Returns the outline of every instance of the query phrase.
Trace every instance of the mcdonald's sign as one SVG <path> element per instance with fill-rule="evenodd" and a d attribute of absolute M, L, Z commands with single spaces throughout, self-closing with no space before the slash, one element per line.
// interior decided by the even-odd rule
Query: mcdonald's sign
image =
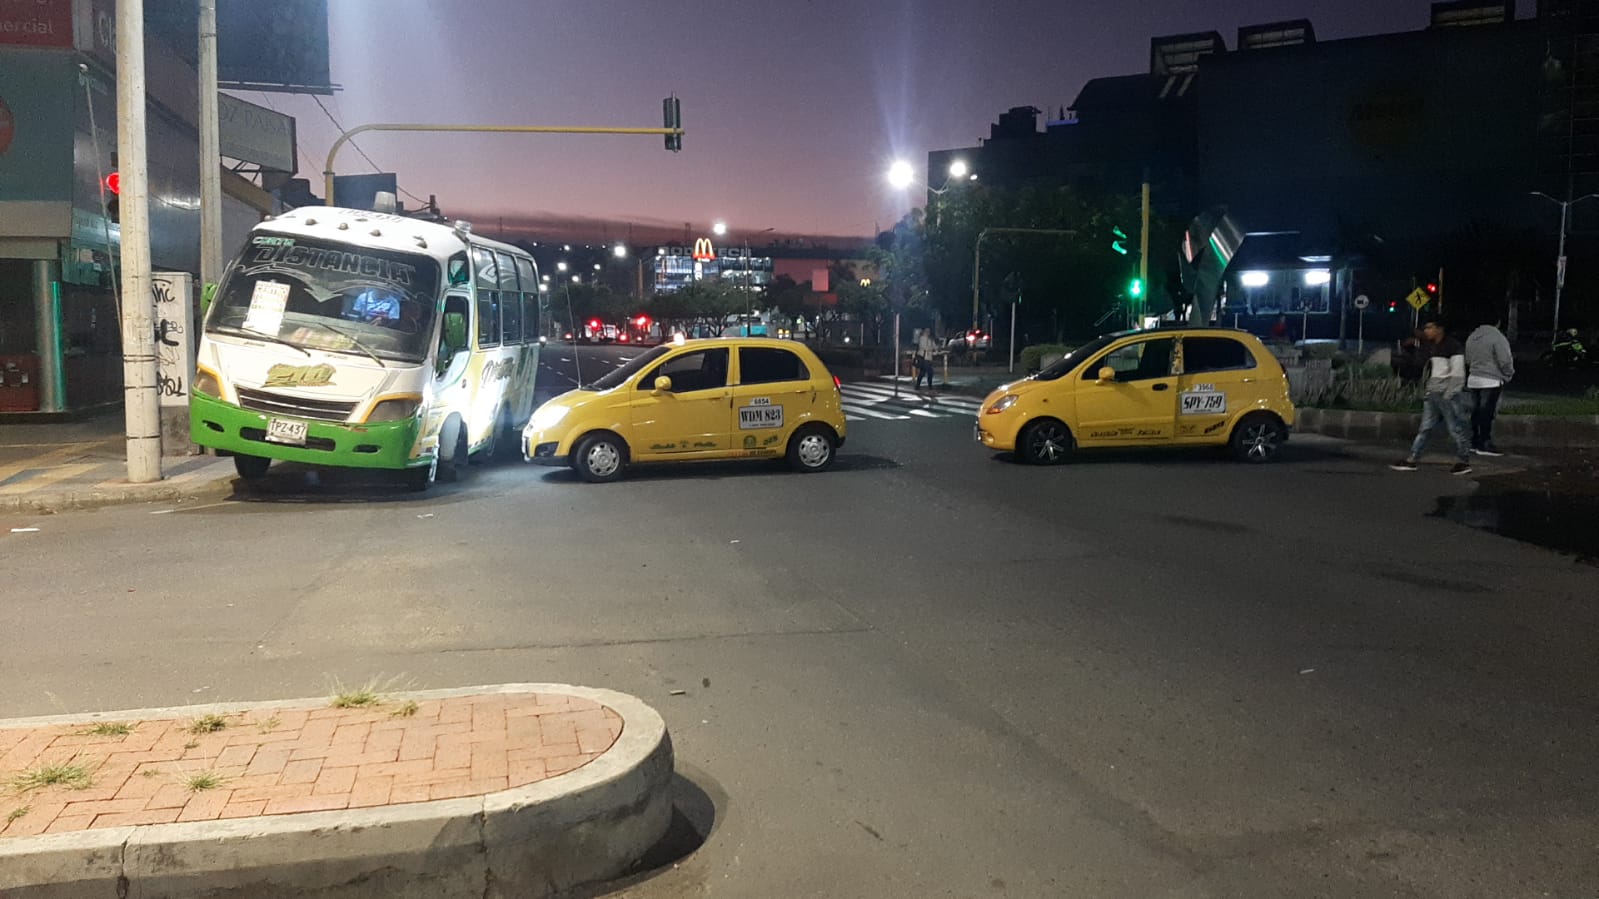
<path fill-rule="evenodd" d="M 703 237 L 696 239 L 691 257 L 697 261 L 704 262 L 716 259 L 716 255 L 711 240 L 707 238 Z"/>

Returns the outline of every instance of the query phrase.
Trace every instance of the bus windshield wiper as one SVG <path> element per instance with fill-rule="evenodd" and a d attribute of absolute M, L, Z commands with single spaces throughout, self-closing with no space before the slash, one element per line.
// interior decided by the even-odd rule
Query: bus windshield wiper
<path fill-rule="evenodd" d="M 353 335 L 333 326 L 325 321 L 318 319 L 314 323 L 349 340 L 353 346 L 379 364 L 379 366 L 386 369 L 387 366 L 380 357 Z"/>
<path fill-rule="evenodd" d="M 277 335 L 238 326 L 223 326 L 242 334 L 263 339 L 299 350 L 308 357 L 312 356 L 309 350 Z"/>

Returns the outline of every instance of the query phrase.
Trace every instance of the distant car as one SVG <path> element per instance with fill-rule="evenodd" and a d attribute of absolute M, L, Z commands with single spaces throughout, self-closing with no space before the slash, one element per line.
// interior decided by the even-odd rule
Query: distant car
<path fill-rule="evenodd" d="M 1239 460 L 1258 464 L 1276 458 L 1296 420 L 1286 373 L 1267 347 L 1254 334 L 1227 328 L 1182 327 L 1115 333 L 1098 338 L 1030 377 L 998 388 L 985 399 L 977 415 L 976 440 L 987 448 L 1013 452 L 1023 462 L 1043 465 L 1063 463 L 1076 448 L 1192 446 L 1228 446 Z"/>
<path fill-rule="evenodd" d="M 946 351 L 958 355 L 974 350 L 986 350 L 991 348 L 992 336 L 978 328 L 958 333 L 947 340 L 945 346 Z"/>
<path fill-rule="evenodd" d="M 537 408 L 522 433 L 524 459 L 538 464 L 571 466 L 586 482 L 615 481 L 629 464 L 705 460 L 783 458 L 798 472 L 818 472 L 830 467 L 847 434 L 839 382 L 809 347 L 791 341 L 738 337 L 678 341 L 645 351 L 590 385 L 562 394 Z"/>

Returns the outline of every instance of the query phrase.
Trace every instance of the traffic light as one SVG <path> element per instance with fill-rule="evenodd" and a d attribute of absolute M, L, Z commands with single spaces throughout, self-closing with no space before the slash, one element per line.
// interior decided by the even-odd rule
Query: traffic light
<path fill-rule="evenodd" d="M 1387 310 L 1389 313 L 1393 313 L 1397 312 L 1397 301 L 1391 301 L 1388 305 Z"/>
<path fill-rule="evenodd" d="M 1128 239 L 1127 235 L 1123 230 L 1118 227 L 1113 227 L 1112 232 L 1115 239 L 1111 244 L 1113 251 L 1121 255 L 1128 255 L 1129 251 L 1122 243 Z"/>
<path fill-rule="evenodd" d="M 1134 278 L 1129 283 L 1127 292 L 1129 297 L 1133 299 L 1139 299 L 1143 297 L 1144 291 L 1144 282 L 1138 278 Z"/>
<path fill-rule="evenodd" d="M 682 126 L 681 108 L 679 99 L 674 96 L 663 99 L 663 128 L 681 130 Z M 682 149 L 682 135 L 678 133 L 665 134 L 665 147 L 668 151 L 677 152 Z"/>
<path fill-rule="evenodd" d="M 120 179 L 119 172 L 113 171 L 103 177 L 103 185 L 105 197 L 106 213 L 109 220 L 114 223 L 119 223 L 119 207 Z"/>
<path fill-rule="evenodd" d="M 1437 283 L 1433 281 L 1429 281 L 1424 284 L 1424 289 L 1428 295 L 1434 298 L 1438 296 L 1439 287 Z"/>

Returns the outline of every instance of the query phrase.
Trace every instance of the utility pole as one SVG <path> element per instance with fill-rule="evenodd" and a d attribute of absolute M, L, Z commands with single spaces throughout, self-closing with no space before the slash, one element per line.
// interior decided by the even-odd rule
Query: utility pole
<path fill-rule="evenodd" d="M 130 483 L 147 483 L 161 480 L 161 446 L 154 331 L 148 205 L 148 179 L 143 0 L 116 0 L 116 22 L 119 197 L 120 201 L 123 315 L 121 331 L 124 363 L 127 476 Z"/>
<path fill-rule="evenodd" d="M 223 267 L 221 174 L 218 101 L 216 0 L 199 0 L 199 133 L 201 212 L 201 290 L 220 282 Z"/>
<path fill-rule="evenodd" d="M 1141 230 L 1139 268 L 1139 283 L 1142 289 L 1142 294 L 1136 301 L 1138 320 L 1133 323 L 1134 328 L 1141 326 L 1143 308 L 1148 292 L 1148 264 L 1150 237 L 1151 211 L 1151 188 L 1149 168 L 1144 168 L 1141 196 Z"/>

